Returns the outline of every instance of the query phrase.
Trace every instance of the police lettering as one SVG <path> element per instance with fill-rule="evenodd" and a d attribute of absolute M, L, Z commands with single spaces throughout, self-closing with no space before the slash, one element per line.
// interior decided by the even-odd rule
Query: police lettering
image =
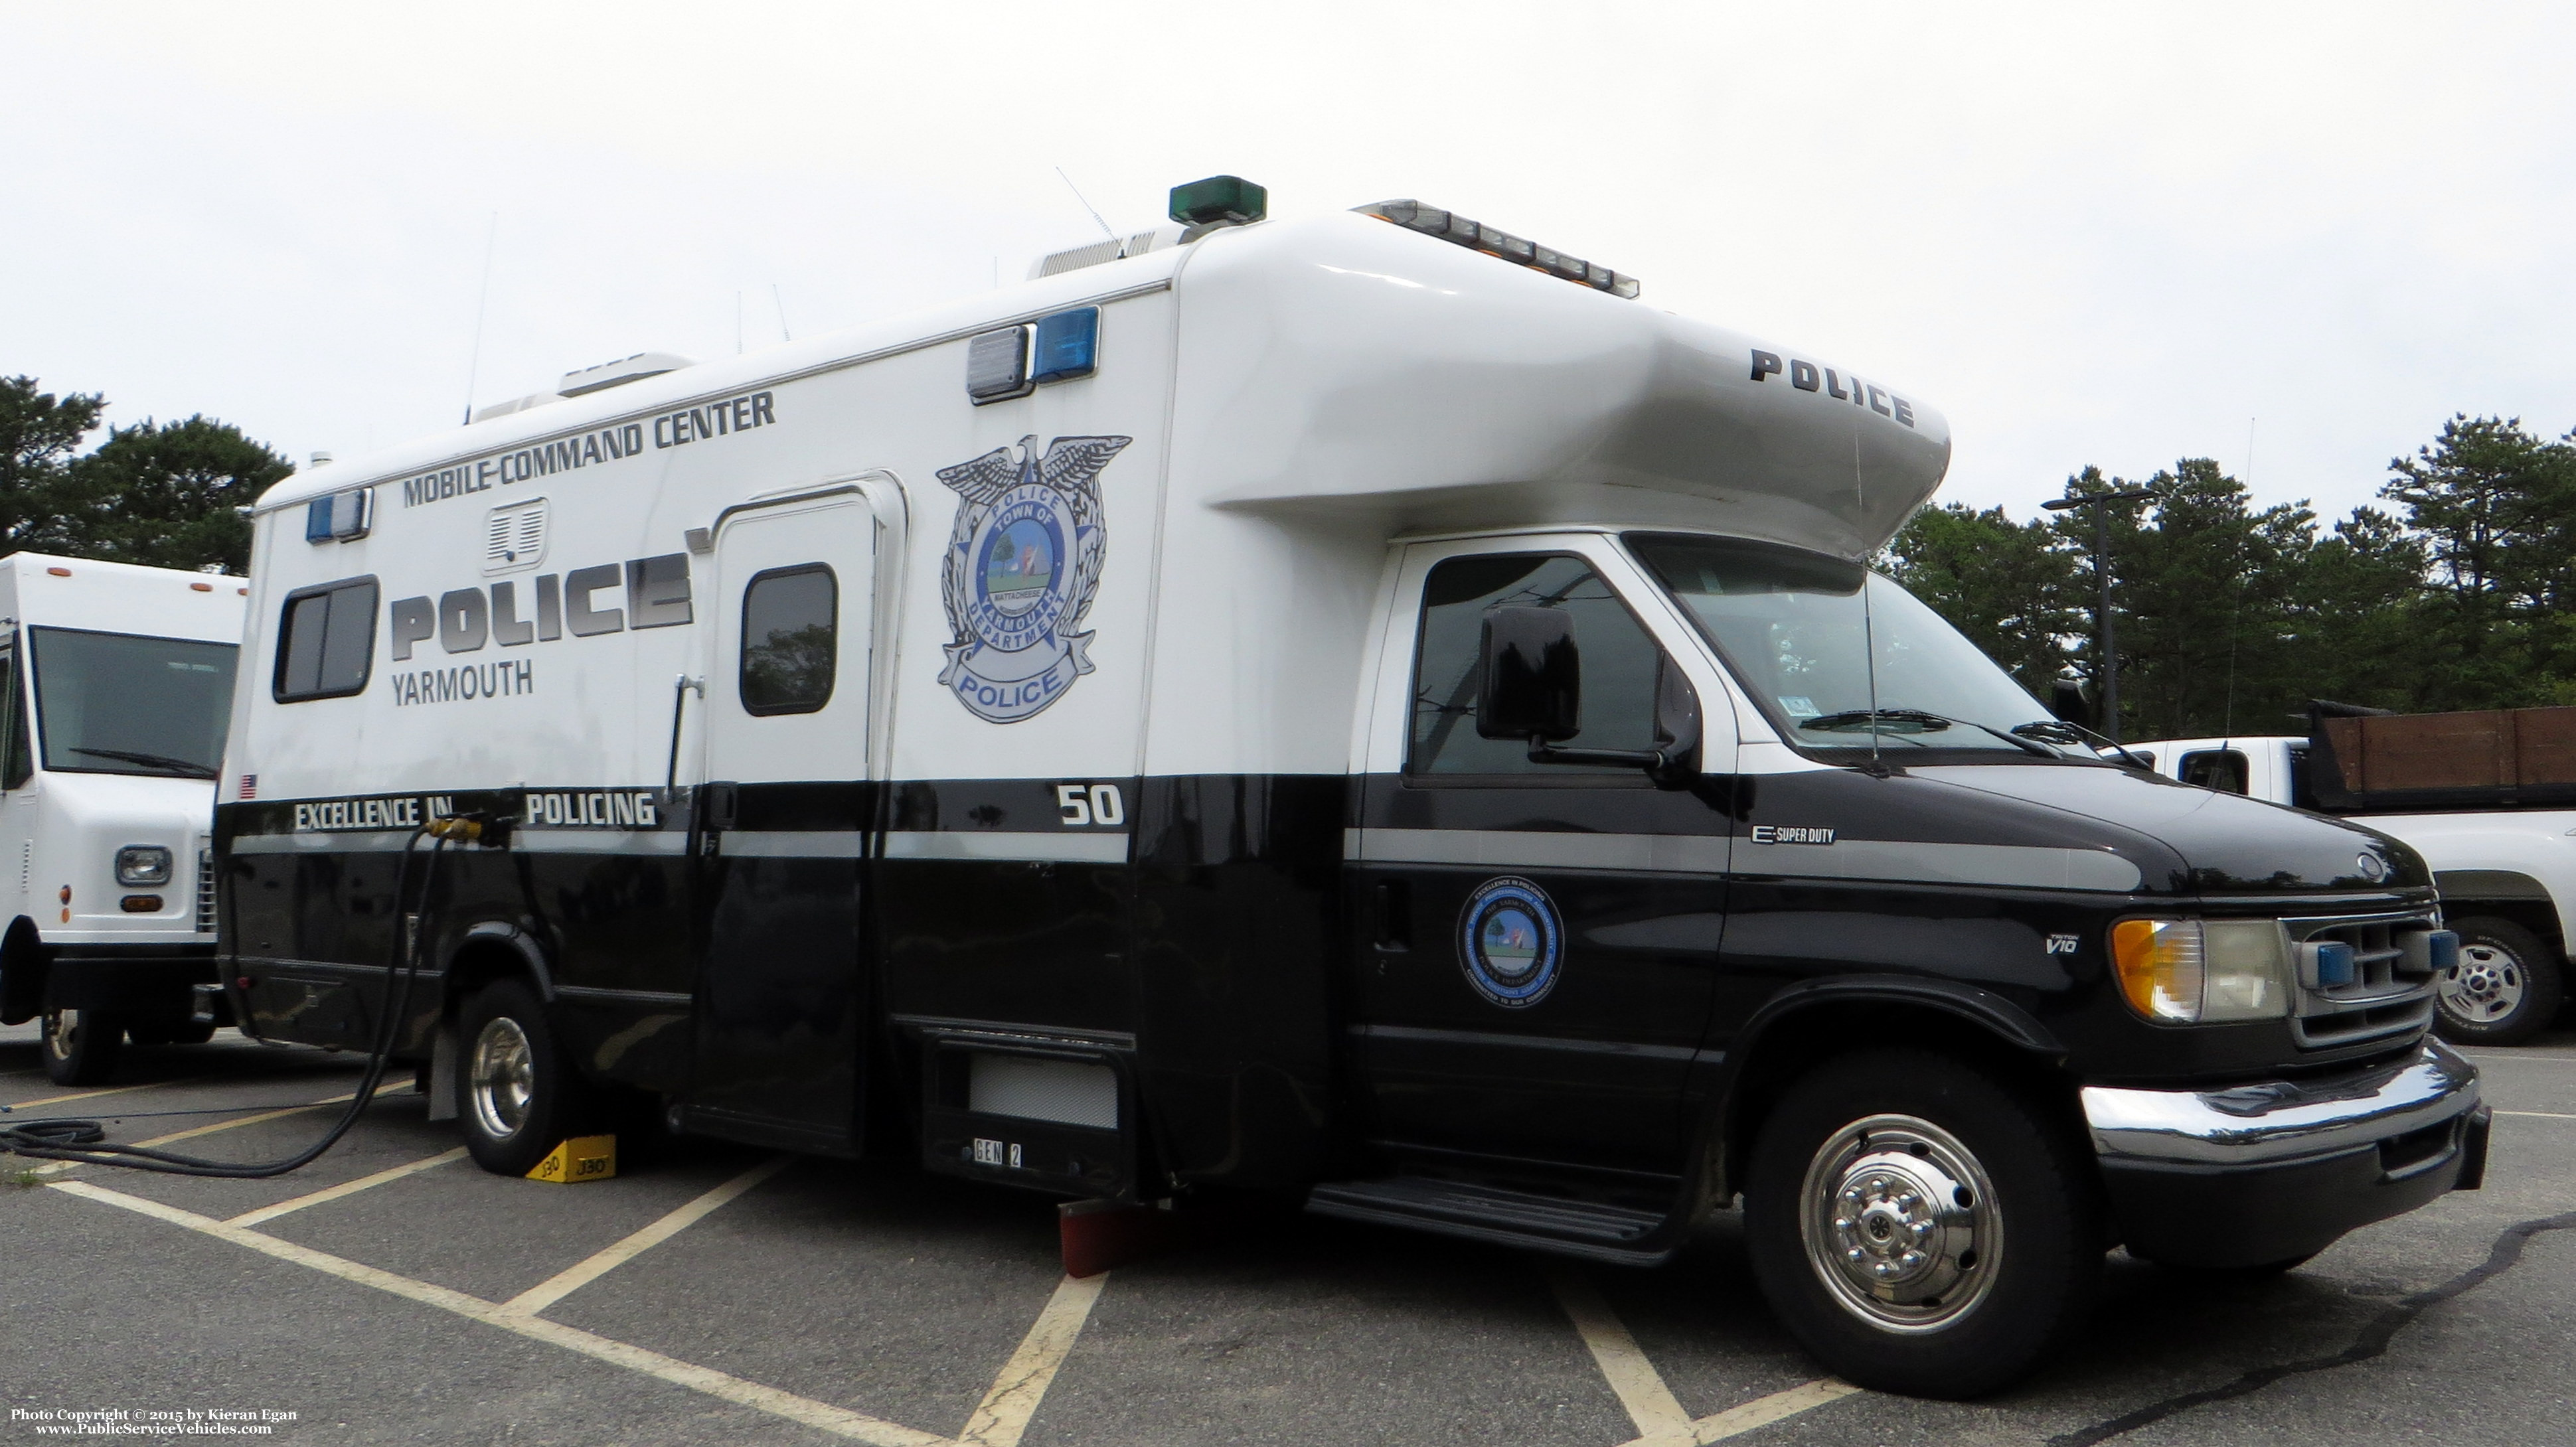
<path fill-rule="evenodd" d="M 396 600 L 389 604 L 387 635 L 393 661 L 410 661 L 416 646 L 435 638 L 447 654 L 473 653 L 493 644 L 505 648 L 558 640 L 568 631 L 575 637 L 687 624 L 694 620 L 687 553 L 674 553 L 538 576 L 527 582 L 533 593 L 533 616 L 523 614 L 519 579 Z"/>
<path fill-rule="evenodd" d="M 1787 376 L 1791 386 L 1801 391 L 1820 392 L 1836 400 L 1860 405 L 1910 428 L 1917 426 L 1911 402 L 1861 380 L 1800 359 L 1787 359 Z M 1758 349 L 1751 351 L 1750 381 L 1760 382 L 1783 373 L 1783 358 L 1777 353 Z"/>

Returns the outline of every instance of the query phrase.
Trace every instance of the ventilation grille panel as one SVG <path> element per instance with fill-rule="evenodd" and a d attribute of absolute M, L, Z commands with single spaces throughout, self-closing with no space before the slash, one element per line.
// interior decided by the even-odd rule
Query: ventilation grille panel
<path fill-rule="evenodd" d="M 545 497 L 494 508 L 487 514 L 483 571 L 489 575 L 537 567 L 544 559 L 548 537 L 548 509 Z"/>

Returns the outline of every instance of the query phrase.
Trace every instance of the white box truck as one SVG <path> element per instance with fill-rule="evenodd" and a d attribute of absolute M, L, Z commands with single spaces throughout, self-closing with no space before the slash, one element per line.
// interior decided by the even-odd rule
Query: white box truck
<path fill-rule="evenodd" d="M 1620 273 L 1413 201 L 1276 222 L 1224 180 L 1175 193 L 1184 224 L 1049 261 L 1029 283 L 841 335 L 692 367 L 642 356 L 470 426 L 295 477 L 259 503 L 251 639 L 218 804 L 220 906 L 235 1009 L 264 1038 L 366 1047 L 415 939 L 421 971 L 393 1034 L 487 1168 L 518 1173 L 603 1112 L 646 1103 L 677 1129 L 820 1153 L 906 1155 L 930 1170 L 1072 1196 L 1139 1203 L 1228 1188 L 1292 1192 L 1315 1212 L 1635 1265 L 1667 1260 L 1701 1219 L 1741 1198 L 1765 1291 L 1831 1369 L 1872 1386 L 1956 1396 L 2010 1381 L 2079 1320 L 2108 1243 L 2179 1264 L 2284 1269 L 2353 1228 L 2478 1182 L 2487 1135 L 2474 1067 L 2424 1037 L 2439 932 L 2422 862 L 2380 834 L 2239 801 L 2177 813 L 2184 791 L 2104 763 L 1928 609 L 1860 565 L 1939 484 L 1948 427 L 1910 392 L 1826 358 L 1649 308 Z M 2367 937 L 2402 1007 L 2364 1016 L 2302 985 L 2299 961 Z M 428 859 L 420 831 L 442 818 L 476 838 Z"/>
<path fill-rule="evenodd" d="M 0 859 L 0 1024 L 43 1019 L 40 1054 L 51 1079 L 64 1084 L 94 1083 L 110 1073 L 124 1043 L 200 1043 L 219 1021 L 210 845 L 214 783 L 227 729 L 248 586 L 238 577 L 21 553 L 0 559 Z"/>

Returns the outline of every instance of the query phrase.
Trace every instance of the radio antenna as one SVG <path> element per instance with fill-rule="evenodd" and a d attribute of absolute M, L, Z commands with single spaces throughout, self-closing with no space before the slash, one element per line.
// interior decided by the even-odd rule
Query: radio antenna
<path fill-rule="evenodd" d="M 792 342 L 792 338 L 785 315 L 779 285 L 773 281 L 771 285 L 774 306 L 777 312 L 782 334 L 782 341 Z"/>
<path fill-rule="evenodd" d="M 1881 724 L 1875 662 L 1874 618 L 1872 604 L 1872 571 L 1865 556 L 1862 560 L 1861 592 L 1864 609 L 1864 656 L 1871 743 L 1871 773 L 1884 775 L 1884 767 L 1881 758 Z M 1866 507 L 1864 474 L 1861 463 L 1858 430 L 1856 424 L 1852 434 L 1856 512 L 1864 523 Z"/>
<path fill-rule="evenodd" d="M 463 425 L 471 425 L 473 410 L 472 401 L 479 376 L 479 357 L 488 307 L 488 292 L 497 235 L 497 209 L 491 213 L 487 227 L 487 247 L 480 286 L 472 348 L 470 353 L 468 395 L 465 403 Z"/>
<path fill-rule="evenodd" d="M 1113 241 L 1120 239 L 1117 234 L 1090 204 L 1060 166 L 1053 168 L 1086 211 L 1101 228 L 1106 236 Z"/>

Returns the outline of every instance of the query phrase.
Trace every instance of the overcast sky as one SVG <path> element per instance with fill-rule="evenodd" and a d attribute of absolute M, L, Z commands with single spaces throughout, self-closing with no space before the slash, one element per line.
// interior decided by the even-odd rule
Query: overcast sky
<path fill-rule="evenodd" d="M 2183 456 L 2216 456 L 2270 501 L 2308 498 L 2331 515 L 2362 501 L 2453 411 L 2511 414 L 2552 435 L 2576 425 L 2576 315 L 2567 284 L 2576 178 L 2576 7 L 2531 5 L 1577 5 L 1322 4 L 508 5 L 369 6 L 0 4 L 0 372 L 109 396 L 116 421 L 210 413 L 293 455 L 357 452 L 458 423 L 465 407 L 548 387 L 562 371 L 649 348 L 707 357 L 817 334 L 1023 277 L 1032 256 L 1100 235 L 1056 168 L 1122 231 L 1158 222 L 1171 184 L 1227 170 L 1268 185 L 1275 216 L 1414 195 L 1642 277 L 1646 302 L 1845 360 L 1943 407 L 1957 438 L 1946 498 L 2028 512 L 2085 463 L 2140 477 Z"/>

